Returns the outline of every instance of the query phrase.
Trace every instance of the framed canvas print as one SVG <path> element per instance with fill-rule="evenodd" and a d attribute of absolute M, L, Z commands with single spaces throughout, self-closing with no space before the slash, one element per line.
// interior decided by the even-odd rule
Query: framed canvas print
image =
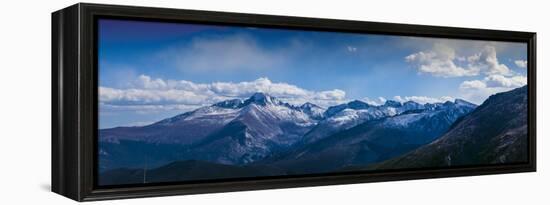
<path fill-rule="evenodd" d="M 78 201 L 322 185 L 522 172 L 535 171 L 535 62 L 535 33 L 291 17 L 263 15 L 90 4 L 78 4 L 52 13 L 52 191 Z"/>

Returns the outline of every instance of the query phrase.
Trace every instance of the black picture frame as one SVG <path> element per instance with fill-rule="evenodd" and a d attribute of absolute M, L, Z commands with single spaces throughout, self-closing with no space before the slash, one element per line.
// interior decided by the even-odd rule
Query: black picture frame
<path fill-rule="evenodd" d="M 536 172 L 536 33 L 479 29 L 386 23 L 280 16 L 204 11 L 80 3 L 52 13 L 52 154 L 52 191 L 77 201 L 85 201 L 204 193 L 327 185 L 448 177 L 527 172 Z M 528 53 L 528 124 L 529 162 L 524 164 L 511 164 L 484 166 L 413 170 L 400 170 L 381 172 L 360 172 L 292 177 L 261 178 L 250 180 L 223 180 L 205 183 L 175 183 L 150 186 L 138 186 L 98 187 L 96 183 L 97 174 L 95 168 L 98 127 L 97 120 L 98 115 L 97 101 L 98 95 L 96 19 L 100 17 L 131 19 L 141 19 L 176 22 L 193 22 L 207 24 L 227 24 L 290 29 L 331 31 L 397 35 L 519 42 L 527 43 Z"/>

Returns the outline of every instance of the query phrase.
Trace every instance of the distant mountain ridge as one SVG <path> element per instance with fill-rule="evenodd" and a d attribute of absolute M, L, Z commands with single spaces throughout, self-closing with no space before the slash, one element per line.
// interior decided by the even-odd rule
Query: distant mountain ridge
<path fill-rule="evenodd" d="M 396 158 L 369 167 L 369 169 L 388 169 L 454 166 L 505 163 L 516 163 L 527 162 L 528 157 L 527 126 L 527 113 L 528 106 L 527 85 L 510 91 L 493 95 L 488 98 L 483 104 L 478 107 L 470 114 L 459 121 L 445 134 L 431 143 Z"/>
<path fill-rule="evenodd" d="M 480 106 L 458 99 L 441 103 L 425 103 L 388 101 L 382 105 L 373 105 L 356 100 L 325 109 L 309 102 L 296 107 L 263 93 L 258 93 L 245 100 L 227 100 L 142 127 L 125 127 L 100 130 L 100 171 L 99 180 L 101 184 L 118 184 L 200 180 L 243 177 L 272 176 L 364 170 L 457 166 L 464 165 L 525 162 L 527 158 L 527 86 L 497 94 L 490 97 Z"/>
<path fill-rule="evenodd" d="M 309 143 L 316 141 L 340 131 L 350 128 L 365 122 L 394 116 L 408 112 L 421 112 L 434 110 L 445 109 L 452 105 L 459 105 L 470 108 L 476 107 L 476 105 L 460 99 L 456 99 L 454 102 L 448 101 L 444 103 L 429 103 L 421 104 L 413 101 L 409 101 L 402 103 L 395 101 L 388 100 L 382 105 L 376 106 L 357 100 L 352 101 L 348 103 L 330 107 L 324 113 L 325 118 L 319 122 L 317 126 L 315 127 L 304 136 L 303 143 Z"/>
<path fill-rule="evenodd" d="M 420 109 L 404 109 L 402 104 L 392 104 L 391 107 L 400 109 L 396 115 L 367 120 L 348 129 L 343 129 L 321 139 L 305 143 L 288 152 L 264 161 L 260 161 L 259 164 L 269 164 L 296 174 L 302 174 L 314 172 L 327 172 L 341 169 L 348 166 L 363 165 L 379 162 L 400 155 L 432 141 L 447 131 L 456 120 L 466 115 L 476 108 L 474 104 L 465 104 L 459 101 L 443 103 Z"/>
<path fill-rule="evenodd" d="M 235 99 L 223 101 L 172 117 L 149 125 L 138 127 L 120 127 L 100 130 L 99 139 L 102 156 L 100 160 L 104 170 L 123 166 L 136 167 L 148 166 L 152 167 L 159 166 L 170 161 L 195 158 L 226 164 L 237 164 L 246 163 L 266 156 L 274 150 L 284 149 L 296 141 L 321 119 L 324 109 L 311 103 L 306 103 L 301 106 L 290 105 L 264 93 L 256 93 L 246 100 Z M 137 147 L 155 152 L 152 159 L 146 160 L 144 154 Z M 177 147 L 178 154 L 165 152 L 160 147 Z M 214 155 L 211 152 L 213 145 L 218 153 Z M 142 158 L 141 161 L 132 159 L 136 157 Z M 125 154 L 117 150 L 126 150 Z M 119 153 L 113 156 L 108 153 Z M 171 152 L 176 148 L 170 148 Z"/>
<path fill-rule="evenodd" d="M 152 168 L 177 160 L 199 160 L 223 164 L 246 164 L 262 160 L 291 149 L 295 146 L 313 143 L 335 133 L 346 130 L 371 120 L 377 120 L 396 116 L 410 112 L 429 112 L 440 109 L 449 109 L 449 105 L 460 104 L 467 107 L 475 107 L 475 105 L 461 100 L 453 102 L 427 104 L 421 104 L 411 101 L 403 103 L 395 101 L 388 101 L 383 105 L 373 105 L 357 100 L 325 109 L 319 106 L 309 102 L 296 106 L 282 101 L 265 93 L 256 93 L 244 100 L 238 99 L 226 100 L 144 126 L 138 127 L 120 127 L 100 130 L 100 162 L 103 170 L 125 167 L 133 168 L 146 166 Z M 149 150 L 145 154 L 142 150 Z"/>
<path fill-rule="evenodd" d="M 176 143 L 186 145 L 195 143 L 227 124 L 250 109 L 246 107 L 253 105 L 266 106 L 275 106 L 295 111 L 303 113 L 300 117 L 306 123 L 314 122 L 315 120 L 308 120 L 310 113 L 312 118 L 318 119 L 319 114 L 311 109 L 323 109 L 311 103 L 306 103 L 300 107 L 292 106 L 264 93 L 256 93 L 246 100 L 233 99 L 220 102 L 191 111 L 144 126 L 132 127 L 119 127 L 100 130 L 101 141 L 131 140 L 146 141 L 157 143 L 165 143 L 172 144 Z M 165 133 L 167 129 L 170 133 Z M 185 129 L 185 133 L 180 131 Z"/>

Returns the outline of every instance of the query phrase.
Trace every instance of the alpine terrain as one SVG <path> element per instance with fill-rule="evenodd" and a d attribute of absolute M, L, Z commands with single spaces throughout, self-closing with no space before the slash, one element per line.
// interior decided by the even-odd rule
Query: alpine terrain
<path fill-rule="evenodd" d="M 100 184 L 122 184 L 231 178 L 319 173 L 363 169 L 381 169 L 519 162 L 526 160 L 527 132 L 527 102 L 526 87 L 493 95 L 480 106 L 458 99 L 441 103 L 427 103 L 387 101 L 381 105 L 373 105 L 357 100 L 326 108 L 308 102 L 301 105 L 291 105 L 265 93 L 256 93 L 246 99 L 226 100 L 144 126 L 111 128 L 99 130 L 99 150 Z"/>

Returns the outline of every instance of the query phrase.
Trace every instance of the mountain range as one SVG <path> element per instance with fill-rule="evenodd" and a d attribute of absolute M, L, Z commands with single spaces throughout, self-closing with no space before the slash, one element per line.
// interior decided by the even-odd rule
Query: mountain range
<path fill-rule="evenodd" d="M 450 132 L 459 128 L 469 129 L 464 123 L 482 108 L 486 111 L 476 115 L 485 116 L 495 112 L 510 116 L 506 106 L 485 105 L 490 102 L 504 104 L 514 101 L 519 108 L 522 103 L 512 96 L 523 96 L 515 90 L 505 94 L 499 94 L 490 98 L 479 107 L 466 101 L 458 99 L 441 103 L 427 103 L 387 101 L 382 105 L 373 105 L 357 100 L 326 108 L 310 103 L 297 106 L 282 101 L 265 93 L 256 93 L 244 100 L 234 99 L 220 102 L 153 123 L 149 125 L 136 127 L 120 127 L 99 130 L 99 153 L 100 183 L 104 184 L 139 183 L 148 182 L 211 179 L 217 178 L 319 173 L 345 170 L 354 167 L 369 169 L 376 166 L 385 167 L 397 167 L 392 160 L 400 159 L 436 143 L 451 136 Z M 499 147 L 502 141 L 488 140 L 495 145 L 490 149 L 485 149 L 486 153 L 501 157 L 503 152 L 510 159 L 517 158 L 515 150 L 524 149 L 519 144 L 508 147 Z M 500 135 L 503 140 L 512 137 L 520 139 L 522 131 L 517 127 L 508 125 L 502 127 L 494 126 L 501 131 L 479 133 L 487 136 Z M 479 121 L 470 121 L 471 127 L 501 123 L 478 116 Z M 214 172 L 190 170 L 219 170 Z M 470 158 L 464 157 L 463 160 L 466 164 Z M 524 121 L 513 121 L 520 124 Z M 458 149 L 453 146 L 447 149 Z"/>
<path fill-rule="evenodd" d="M 449 131 L 436 140 L 422 147 L 404 155 L 372 166 L 371 169 L 388 169 L 411 168 L 455 166 L 474 165 L 482 165 L 504 163 L 512 163 L 527 162 L 528 157 L 527 126 L 527 87 L 525 86 L 511 91 L 490 96 L 486 101 L 470 114 L 456 122 Z"/>

